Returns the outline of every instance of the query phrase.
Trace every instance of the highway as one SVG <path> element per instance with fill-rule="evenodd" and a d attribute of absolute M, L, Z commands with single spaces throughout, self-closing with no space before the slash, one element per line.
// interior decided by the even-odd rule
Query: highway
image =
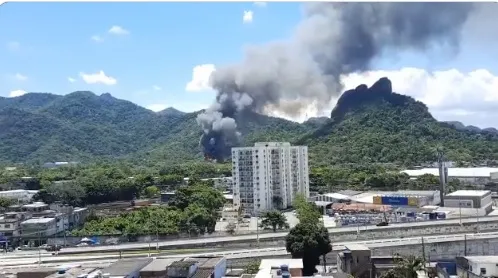
<path fill-rule="evenodd" d="M 181 258 L 191 256 L 224 256 L 230 260 L 261 257 L 275 257 L 288 255 L 287 251 L 282 247 L 277 247 L 273 248 L 245 249 L 238 250 L 209 252 L 198 252 L 187 254 L 175 254 L 171 255 L 166 252 L 158 254 L 151 254 L 151 256 L 165 258 Z M 42 264 L 53 263 L 70 263 L 86 261 L 116 260 L 120 258 L 147 257 L 147 252 L 139 254 L 125 254 L 121 255 L 108 253 L 89 255 L 63 255 L 53 256 L 48 253 L 41 253 Z M 349 243 L 362 244 L 372 248 L 399 246 L 414 245 L 422 244 L 422 237 L 375 240 L 341 242 L 333 243 L 333 250 L 338 251 L 343 250 L 345 245 Z M 486 239 L 498 239 L 498 232 L 491 232 L 487 233 L 467 234 L 444 235 L 423 237 L 424 244 L 462 241 L 466 238 L 467 240 Z M 29 256 L 16 256 L 15 254 L 10 256 L 1 256 L 0 267 L 33 265 L 38 263 L 39 259 L 38 254 L 29 254 Z"/>
<path fill-rule="evenodd" d="M 261 241 L 266 241 L 274 239 L 283 239 L 287 234 L 287 232 L 279 232 L 275 233 L 253 234 L 236 236 L 218 237 L 212 237 L 189 239 L 182 239 L 156 242 L 146 243 L 127 243 L 116 245 L 102 246 L 91 246 L 68 248 L 64 248 L 59 254 L 102 252 L 116 252 L 126 250 L 130 250 L 147 249 L 150 245 L 164 249 L 170 248 L 176 246 L 195 246 L 202 247 L 203 244 L 214 244 L 212 243 L 255 241 L 259 239 Z M 402 228 L 425 227 L 439 225 L 449 225 L 447 224 L 457 225 L 460 223 L 460 219 L 447 219 L 445 220 L 440 220 L 417 222 L 392 224 L 388 226 L 378 227 L 374 225 L 364 226 L 353 226 L 333 228 L 328 229 L 330 234 L 337 233 L 357 233 L 358 229 L 362 231 L 369 230 L 385 230 L 387 231 Z M 475 223 L 489 221 L 498 221 L 498 216 L 490 216 L 492 217 L 471 218 L 461 219 L 462 223 Z"/>

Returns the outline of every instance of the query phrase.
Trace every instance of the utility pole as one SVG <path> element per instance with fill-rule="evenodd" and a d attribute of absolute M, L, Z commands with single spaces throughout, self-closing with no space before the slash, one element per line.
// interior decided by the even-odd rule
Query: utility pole
<path fill-rule="evenodd" d="M 425 270 L 426 260 L 426 255 L 425 248 L 424 237 L 421 238 L 422 248 L 422 254 L 423 258 L 424 268 Z"/>
<path fill-rule="evenodd" d="M 464 256 L 467 256 L 467 236 L 468 235 L 464 234 Z"/>
<path fill-rule="evenodd" d="M 256 233 L 257 239 L 256 237 L 257 241 L 257 246 L 259 249 L 259 218 L 257 213 L 256 216 L 256 229 L 257 235 Z"/>
<path fill-rule="evenodd" d="M 479 232 L 479 210 L 480 209 L 476 208 L 477 223 L 476 228 L 478 234 Z"/>
<path fill-rule="evenodd" d="M 437 159 L 439 171 L 440 186 L 439 191 L 440 189 L 440 207 L 444 207 L 445 188 L 446 186 L 446 167 L 444 163 L 444 154 L 441 148 L 437 148 Z"/>
<path fill-rule="evenodd" d="M 68 221 L 67 225 L 69 226 L 69 218 L 63 217 L 66 215 L 64 214 L 62 219 L 63 221 L 63 231 L 64 243 L 64 247 L 65 247 L 67 243 L 66 234 L 66 224 L 65 220 L 67 219 L 67 223 Z"/>
<path fill-rule="evenodd" d="M 38 234 L 38 258 L 39 258 L 38 263 L 39 267 L 41 264 L 41 248 L 40 250 L 41 242 L 41 230 Z"/>

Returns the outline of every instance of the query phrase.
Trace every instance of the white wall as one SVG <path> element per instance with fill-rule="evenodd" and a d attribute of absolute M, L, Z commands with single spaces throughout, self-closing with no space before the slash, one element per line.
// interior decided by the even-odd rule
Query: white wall
<path fill-rule="evenodd" d="M 461 198 L 463 199 L 445 199 L 444 203 L 445 207 L 460 208 L 473 208 L 474 204 L 473 205 L 473 200 L 469 199 Z"/>
<path fill-rule="evenodd" d="M 469 261 L 469 265 L 471 272 L 477 275 L 481 275 L 481 269 L 484 268 L 485 270 L 485 274 L 483 274 L 483 277 L 494 277 L 498 276 L 498 268 L 496 263 L 485 263 L 473 262 Z"/>

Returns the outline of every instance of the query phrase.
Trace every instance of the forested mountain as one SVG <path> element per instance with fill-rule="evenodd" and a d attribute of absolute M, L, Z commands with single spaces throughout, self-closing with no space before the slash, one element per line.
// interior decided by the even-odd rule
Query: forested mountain
<path fill-rule="evenodd" d="M 203 157 L 198 144 L 202 132 L 196 122 L 197 113 L 186 113 L 170 108 L 156 113 L 128 101 L 117 99 L 108 94 L 98 96 L 90 92 L 81 91 L 62 96 L 43 93 L 31 93 L 15 98 L 0 98 L 0 161 L 9 162 L 28 162 L 43 163 L 49 161 L 88 161 L 96 158 L 117 157 L 147 159 L 158 159 L 174 163 Z M 252 114 L 249 122 L 244 124 L 244 142 L 250 143 L 260 140 L 287 140 L 291 141 L 310 130 L 303 125 L 282 119 Z"/>
<path fill-rule="evenodd" d="M 0 161 L 9 162 L 89 161 L 101 158 L 127 158 L 137 160 L 160 161 L 173 164 L 203 158 L 198 142 L 202 132 L 196 122 L 197 113 L 186 113 L 170 108 L 156 113 L 128 101 L 118 99 L 108 94 L 98 96 L 90 92 L 75 92 L 64 96 L 42 93 L 31 93 L 15 98 L 0 98 Z M 495 132 L 457 128 L 454 123 L 441 123 L 433 118 L 424 104 L 404 95 L 393 93 L 389 79 L 382 79 L 370 88 L 362 85 L 343 94 L 331 114 L 331 118 L 313 118 L 301 124 L 277 118 L 251 113 L 245 115 L 246 122 L 238 124 L 243 136 L 243 145 L 249 145 L 256 141 L 276 140 L 309 145 L 311 154 L 311 162 L 316 165 L 325 165 L 342 163 L 387 162 L 409 165 L 434 160 L 436 147 L 443 147 L 449 159 L 460 161 L 498 160 L 498 136 Z"/>
<path fill-rule="evenodd" d="M 355 89 L 347 91 L 341 96 L 331 114 L 331 121 L 299 140 L 298 143 L 309 145 L 311 149 L 312 159 L 326 164 L 343 163 L 393 162 L 398 164 L 411 165 L 422 162 L 434 161 L 436 148 L 443 148 L 448 159 L 461 162 L 472 162 L 498 159 L 498 135 L 494 132 L 456 129 L 453 125 L 435 120 L 429 112 L 426 105 L 407 96 L 393 93 L 390 81 L 386 78 L 382 78 L 370 88 L 364 85 L 360 85 Z"/>

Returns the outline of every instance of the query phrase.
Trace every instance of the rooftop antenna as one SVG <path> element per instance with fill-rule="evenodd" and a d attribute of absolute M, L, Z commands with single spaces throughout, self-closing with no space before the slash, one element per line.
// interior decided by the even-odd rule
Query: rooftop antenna
<path fill-rule="evenodd" d="M 437 147 L 437 160 L 439 172 L 440 188 L 439 187 L 440 195 L 440 206 L 444 208 L 444 201 L 445 191 L 447 180 L 447 175 L 448 171 L 446 166 L 445 163 L 444 153 L 441 147 Z"/>

